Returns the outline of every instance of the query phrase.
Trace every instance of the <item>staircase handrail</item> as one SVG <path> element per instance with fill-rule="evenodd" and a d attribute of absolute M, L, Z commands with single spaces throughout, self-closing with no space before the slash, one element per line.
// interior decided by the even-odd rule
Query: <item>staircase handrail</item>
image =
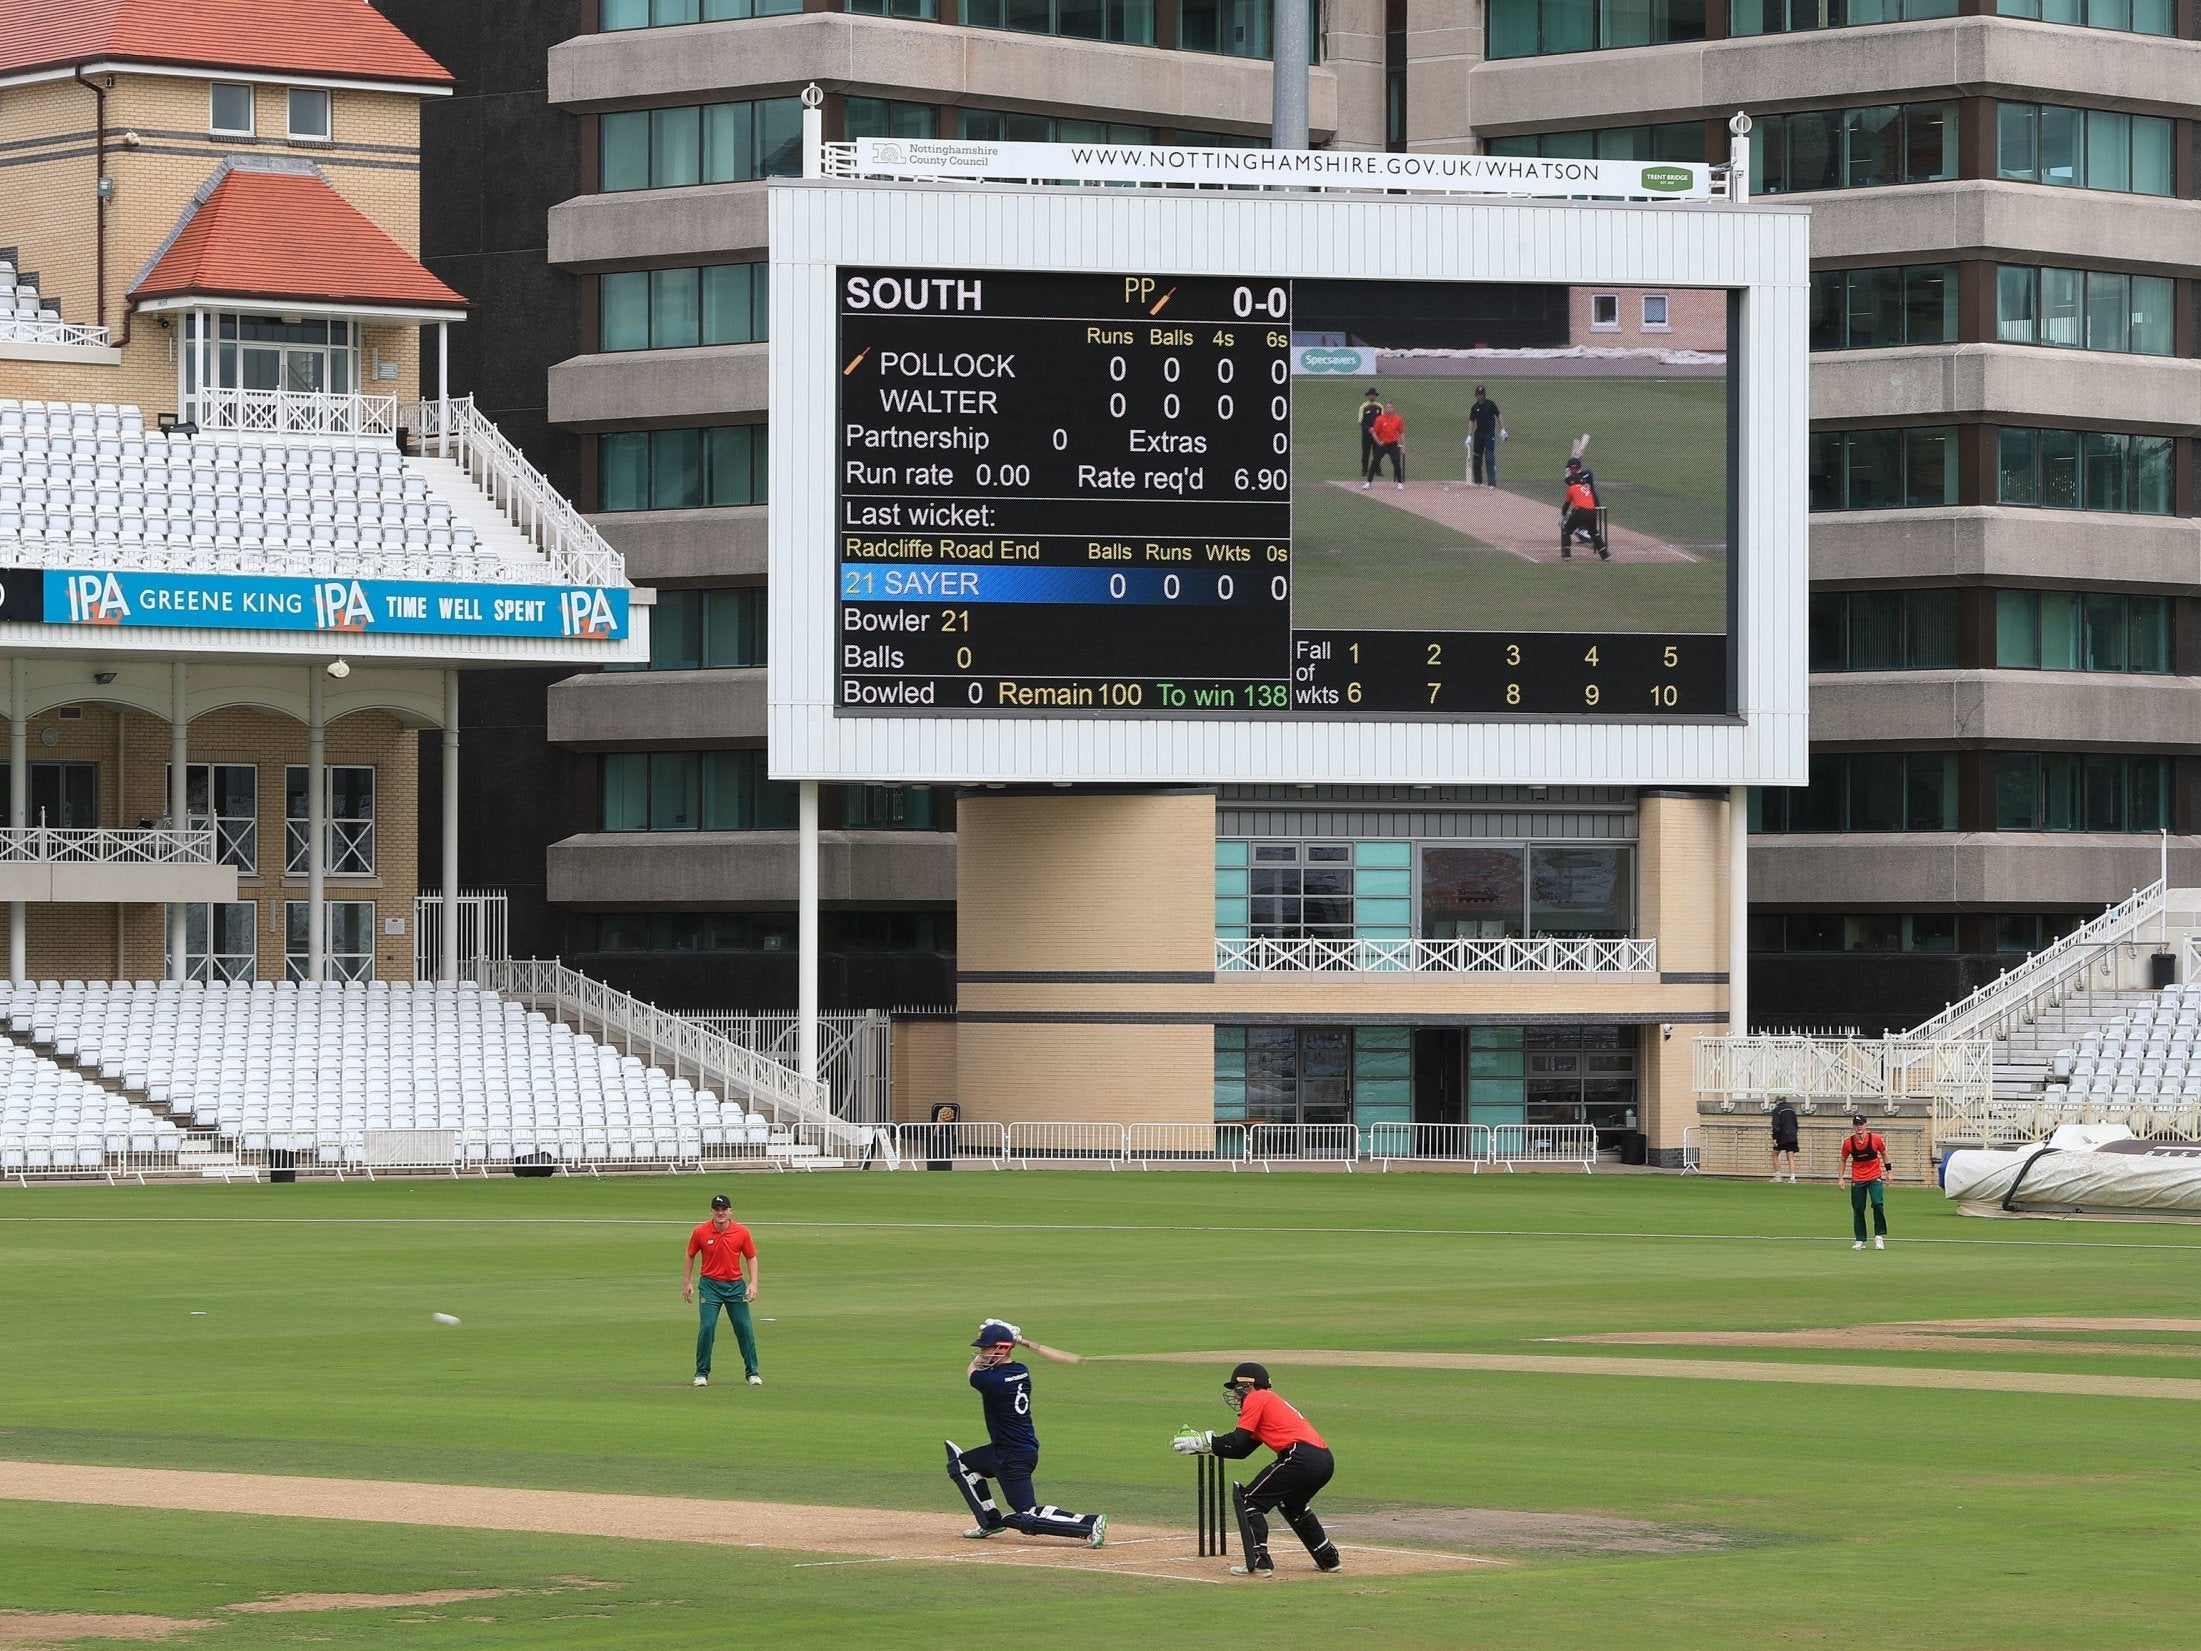
<path fill-rule="evenodd" d="M 423 451 L 457 462 L 514 526 L 533 542 L 566 584 L 613 588 L 627 583 L 622 556 L 496 426 L 480 413 L 471 394 L 446 400 L 423 400 L 414 408 L 414 425 L 421 433 Z"/>
<path fill-rule="evenodd" d="M 548 1006 L 555 1019 L 571 1015 L 580 1030 L 595 1029 L 616 1038 L 633 1054 L 638 1043 L 646 1047 L 657 1063 L 690 1068 L 729 1099 L 737 1093 L 779 1127 L 810 1126 L 824 1141 L 848 1155 L 861 1155 L 873 1132 L 834 1115 L 827 1086 L 683 1016 L 656 1008 L 553 960 L 479 959 L 466 967 L 478 985 L 513 1000 Z"/>
<path fill-rule="evenodd" d="M 2013 1015 L 2023 1015 L 2097 964 L 2102 948 L 2132 941 L 2144 925 L 2163 915 L 2167 894 L 2164 882 L 2159 879 L 2030 957 L 1902 1036 L 1915 1040 L 1954 1039 L 1997 1036 Z"/>

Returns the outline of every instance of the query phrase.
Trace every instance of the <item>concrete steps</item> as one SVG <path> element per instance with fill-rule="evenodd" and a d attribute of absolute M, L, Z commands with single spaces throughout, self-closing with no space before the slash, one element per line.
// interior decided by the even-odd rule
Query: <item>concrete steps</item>
<path fill-rule="evenodd" d="M 518 568 L 533 567 L 539 579 L 547 568 L 546 558 L 530 538 L 512 523 L 457 461 L 429 456 L 406 458 L 406 470 L 420 475 L 450 506 L 454 515 L 469 525 L 483 546 L 501 561 Z"/>

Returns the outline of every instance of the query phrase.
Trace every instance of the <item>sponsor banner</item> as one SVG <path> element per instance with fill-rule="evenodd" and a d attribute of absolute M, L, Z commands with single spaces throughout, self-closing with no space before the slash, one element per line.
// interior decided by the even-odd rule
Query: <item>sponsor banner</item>
<path fill-rule="evenodd" d="M 444 636 L 514 637 L 617 642 L 628 637 L 630 592 L 624 588 L 185 574 L 117 569 L 0 569 L 0 621 L 76 626 Z"/>
<path fill-rule="evenodd" d="M 1299 376 L 1372 376 L 1378 372 L 1378 353 L 1377 349 L 1351 346 L 1294 346 L 1292 358 L 1292 371 Z"/>
<path fill-rule="evenodd" d="M 1470 195 L 1632 198 L 1705 201 L 1711 198 L 1711 170 L 1706 164 L 1334 150 L 1330 151 L 863 138 L 855 140 L 856 170 L 860 175 L 1012 181 L 1045 180 L 1434 191 Z"/>

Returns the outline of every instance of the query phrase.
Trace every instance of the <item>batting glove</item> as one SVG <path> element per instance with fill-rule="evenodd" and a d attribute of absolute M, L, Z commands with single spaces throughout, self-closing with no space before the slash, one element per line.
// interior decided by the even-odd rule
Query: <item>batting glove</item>
<path fill-rule="evenodd" d="M 1172 1449 L 1178 1454 L 1211 1454 L 1214 1437 L 1212 1431 L 1205 1432 L 1193 1431 L 1178 1434 L 1172 1441 Z"/>

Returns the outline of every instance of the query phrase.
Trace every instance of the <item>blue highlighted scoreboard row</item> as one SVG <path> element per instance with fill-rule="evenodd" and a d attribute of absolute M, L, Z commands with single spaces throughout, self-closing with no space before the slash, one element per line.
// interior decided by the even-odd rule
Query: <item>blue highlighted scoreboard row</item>
<path fill-rule="evenodd" d="M 1289 576 L 1254 566 L 1235 567 L 979 566 L 942 567 L 925 565 L 841 564 L 838 594 L 843 602 L 896 602 L 1005 603 L 1035 605 L 1204 606 L 1289 601 Z"/>

